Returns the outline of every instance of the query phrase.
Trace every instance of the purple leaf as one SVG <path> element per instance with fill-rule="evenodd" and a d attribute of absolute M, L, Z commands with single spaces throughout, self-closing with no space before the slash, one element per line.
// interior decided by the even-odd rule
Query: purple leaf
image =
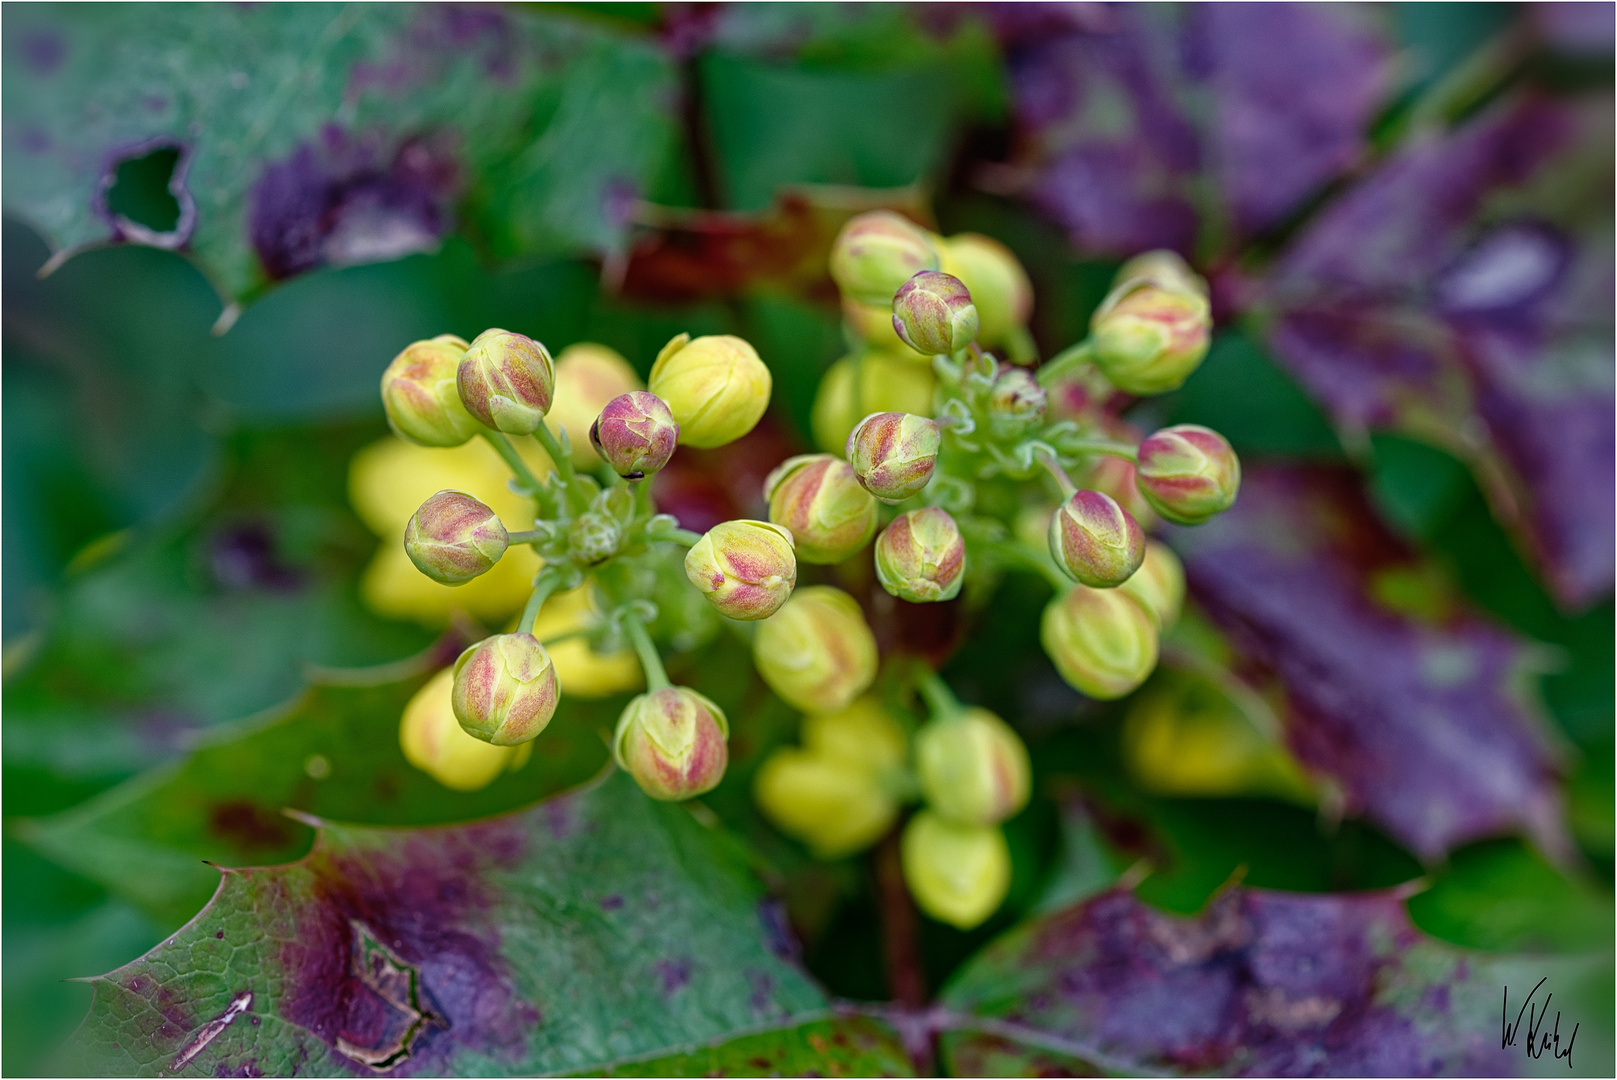
<path fill-rule="evenodd" d="M 1300 762 L 1340 784 L 1347 812 L 1376 822 L 1422 857 L 1433 860 L 1465 840 L 1524 830 L 1553 852 L 1568 850 L 1553 776 L 1556 763 L 1523 689 L 1532 668 L 1527 645 L 1463 610 L 1381 526 L 1366 503 L 1355 475 L 1347 470 L 1272 466 L 1248 469 L 1236 506 L 1203 527 L 1173 530 L 1194 597 L 1222 628 L 1250 671 L 1278 678 L 1284 689 L 1287 743 Z"/>

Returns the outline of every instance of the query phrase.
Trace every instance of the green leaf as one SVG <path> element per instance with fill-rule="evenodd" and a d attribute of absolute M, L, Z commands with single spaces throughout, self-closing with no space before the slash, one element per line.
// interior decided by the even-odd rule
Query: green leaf
<path fill-rule="evenodd" d="M 873 1019 L 849 1016 L 812 1022 L 798 1027 L 749 1035 L 699 1051 L 621 1064 L 604 1071 L 602 1075 L 632 1077 L 706 1077 L 815 1075 L 831 1077 L 913 1076 L 912 1066 L 891 1029 Z"/>
<path fill-rule="evenodd" d="M 117 239 L 188 250 L 227 298 L 255 295 L 269 281 L 320 265 L 377 261 L 432 248 L 453 222 L 458 205 L 493 254 L 614 251 L 624 243 L 622 202 L 646 190 L 664 171 L 673 143 L 674 72 L 670 61 L 649 38 L 557 14 L 513 8 L 469 10 L 428 5 L 307 4 L 200 8 L 39 6 L 20 16 L 7 35 L 4 87 L 8 147 L 4 206 L 45 232 L 58 256 Z M 176 151 L 172 176 L 159 177 L 163 150 Z"/>
<path fill-rule="evenodd" d="M 1472 845 L 1452 853 L 1430 889 L 1409 899 L 1411 918 L 1428 933 L 1473 948 L 1507 951 L 1578 952 L 1612 945 L 1613 898 L 1587 881 L 1564 875 L 1519 840 L 1500 839 Z"/>
<path fill-rule="evenodd" d="M 720 836 L 700 826 L 684 807 L 650 801 L 620 772 L 595 785 L 515 814 L 447 829 L 400 830 L 324 825 L 313 853 L 293 865 L 225 872 L 216 896 L 194 921 L 147 956 L 95 981 L 96 1003 L 67 1052 L 72 1067 L 102 1075 L 234 1072 L 352 1074 L 361 1064 L 441 1075 L 527 1075 L 551 1072 L 602 1072 L 628 1062 L 696 1053 L 701 1047 L 823 1019 L 826 1001 L 799 971 L 776 955 L 759 906 L 759 889 Z M 784 1035 L 789 1054 L 817 1048 L 807 1032 Z M 793 1055 L 794 1071 L 810 1071 L 804 1058 Z M 746 1050 L 772 1057 L 756 1042 Z"/>

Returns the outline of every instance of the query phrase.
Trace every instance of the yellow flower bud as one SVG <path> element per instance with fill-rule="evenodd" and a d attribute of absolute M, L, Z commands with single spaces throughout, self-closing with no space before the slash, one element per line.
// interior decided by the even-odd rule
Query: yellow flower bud
<path fill-rule="evenodd" d="M 841 358 L 827 370 L 820 382 L 811 414 L 811 427 L 816 445 L 828 453 L 844 454 L 848 437 L 860 420 L 873 412 L 895 412 L 928 415 L 932 413 L 936 378 L 929 364 L 912 362 L 891 352 L 868 350 Z"/>
<path fill-rule="evenodd" d="M 805 563 L 828 564 L 840 562 L 866 546 L 875 530 L 878 518 L 877 500 L 862 486 L 851 464 L 827 454 L 794 456 L 775 468 L 766 478 L 764 494 L 769 506 L 769 521 L 788 529 L 795 543 L 797 559 Z"/>
<path fill-rule="evenodd" d="M 901 858 L 905 880 L 919 907 L 930 916 L 966 931 L 979 925 L 997 910 L 1009 891 L 1011 868 L 1010 853 L 999 827 L 954 824 L 927 810 L 917 813 L 905 827 L 901 847 Z"/>
<path fill-rule="evenodd" d="M 908 740 L 904 730 L 877 698 L 863 697 L 836 711 L 811 714 L 803 719 L 801 737 L 805 749 L 817 756 L 856 765 L 881 777 L 890 777 L 905 766 Z"/>
<path fill-rule="evenodd" d="M 1022 810 L 1031 794 L 1031 768 L 1027 751 L 1020 737 L 1001 718 L 982 708 L 970 708 L 959 714 L 936 719 L 923 726 L 916 738 L 916 763 L 922 791 L 932 811 L 953 822 L 970 825 L 996 825 Z"/>
<path fill-rule="evenodd" d="M 569 697 L 600 698 L 640 689 L 644 681 L 641 666 L 632 649 L 625 648 L 613 653 L 596 652 L 585 637 L 574 637 L 546 646 L 559 680 Z M 594 604 L 594 584 L 589 581 L 577 588 L 552 595 L 541 609 L 533 629 L 534 636 L 542 641 L 583 630 L 593 630 L 601 625 L 602 617 Z"/>
<path fill-rule="evenodd" d="M 447 334 L 429 340 L 412 343 L 393 359 L 382 376 L 381 395 L 390 427 L 402 438 L 421 446 L 454 447 L 464 443 L 480 430 L 480 424 L 467 410 L 459 395 L 456 371 L 469 346 L 462 338 Z"/>
<path fill-rule="evenodd" d="M 741 438 L 753 429 L 768 407 L 772 386 L 771 374 L 750 344 L 734 335 L 706 336 L 691 340 L 686 333 L 673 338 L 661 351 L 651 371 L 648 389 L 666 403 L 679 427 L 681 444 L 701 448 L 717 447 Z"/>
<path fill-rule="evenodd" d="M 857 602 L 847 593 L 830 586 L 813 586 L 799 589 L 775 615 L 760 624 L 754 640 L 754 663 L 766 683 L 786 702 L 806 712 L 841 710 L 867 689 L 875 677 L 878 659 L 876 642 Z"/>
<path fill-rule="evenodd" d="M 508 534 L 498 517 L 486 504 L 462 492 L 445 490 L 438 492 L 421 505 L 406 527 L 404 542 L 407 554 L 421 572 L 436 581 L 448 585 L 460 585 L 486 573 L 500 560 L 508 547 Z"/>
<path fill-rule="evenodd" d="M 1096 589 L 1079 584 L 1049 603 L 1041 620 L 1041 643 L 1066 682 L 1090 697 L 1106 700 L 1122 697 L 1140 685 L 1156 666 L 1158 647 L 1155 620 L 1135 598 L 1117 589 Z"/>
<path fill-rule="evenodd" d="M 631 775 L 646 794 L 661 801 L 683 801 L 713 789 L 722 779 L 728 762 L 728 722 L 722 710 L 704 695 L 685 687 L 668 687 L 635 697 L 623 711 L 613 740 L 614 759 Z"/>
<path fill-rule="evenodd" d="M 1172 291 L 1138 279 L 1118 285 L 1092 316 L 1092 359 L 1111 384 L 1131 394 L 1158 394 L 1178 388 L 1203 360 L 1209 347 L 1212 322 L 1207 297 L 1192 292 Z"/>
<path fill-rule="evenodd" d="M 457 382 L 461 399 L 470 413 L 488 427 L 511 434 L 526 435 L 534 433 L 544 421 L 554 396 L 554 362 L 542 343 L 520 334 L 498 329 L 489 329 L 480 334 L 471 344 L 458 369 Z"/>
<path fill-rule="evenodd" d="M 891 301 L 880 304 L 864 304 L 845 295 L 842 299 L 842 311 L 845 324 L 853 336 L 875 350 L 930 368 L 931 355 L 916 351 L 901 339 L 893 323 L 893 311 Z"/>
<path fill-rule="evenodd" d="M 804 842 L 818 858 L 840 858 L 869 847 L 884 835 L 896 817 L 899 805 L 871 771 L 848 761 L 788 747 L 777 750 L 761 765 L 754 779 L 754 797 L 761 809 L 782 832 Z"/>
<path fill-rule="evenodd" d="M 875 548 L 874 563 L 879 582 L 889 594 L 914 603 L 945 601 L 955 598 L 961 588 L 965 566 L 965 544 L 958 527 L 951 515 L 940 507 L 926 507 L 901 514 L 878 536 Z"/>
<path fill-rule="evenodd" d="M 1310 785 L 1294 759 L 1275 739 L 1267 736 L 1216 686 L 1202 679 L 1177 676 L 1153 683 L 1128 710 L 1122 733 L 1122 749 L 1130 771 L 1145 789 L 1169 796 L 1196 797 L 1265 794 L 1307 799 Z"/>
<path fill-rule="evenodd" d="M 1014 254 L 997 240 L 977 233 L 963 233 L 944 239 L 941 245 L 941 270 L 963 281 L 977 309 L 980 324 L 978 339 L 985 348 L 997 348 L 1009 341 L 1013 333 L 1027 323 L 1032 314 L 1033 292 L 1027 274 Z"/>
<path fill-rule="evenodd" d="M 508 746 L 526 742 L 540 734 L 549 723 L 559 702 L 560 691 L 553 664 L 546 649 L 531 634 L 519 632 L 492 636 L 464 650 L 455 663 L 452 702 L 455 715 L 467 733 L 496 745 Z"/>
<path fill-rule="evenodd" d="M 770 522 L 738 520 L 721 523 L 706 533 L 688 552 L 683 564 L 688 578 L 724 616 L 741 620 L 758 620 L 770 617 L 786 602 L 795 586 L 797 572 L 791 532 Z"/>
<path fill-rule="evenodd" d="M 459 791 L 475 791 L 493 782 L 503 771 L 520 769 L 531 754 L 531 743 L 514 746 L 495 746 L 466 734 L 455 717 L 451 702 L 453 671 L 447 668 L 435 674 L 411 699 L 403 712 L 399 734 L 401 749 L 411 765 L 427 773 L 444 786 Z"/>
<path fill-rule="evenodd" d="M 898 214 L 887 210 L 875 210 L 858 215 L 847 222 L 834 241 L 829 263 L 830 274 L 844 294 L 866 304 L 876 305 L 889 304 L 899 288 L 919 271 L 938 270 L 938 254 L 929 233 Z"/>
<path fill-rule="evenodd" d="M 1164 630 L 1172 626 L 1177 619 L 1182 606 L 1185 590 L 1185 579 L 1182 564 L 1173 551 L 1159 541 L 1147 539 L 1143 563 L 1138 570 L 1118 588 L 1136 599 L 1153 617 L 1160 629 Z"/>
<path fill-rule="evenodd" d="M 555 391 L 552 406 L 546 417 L 546 424 L 552 433 L 558 435 L 565 429 L 569 439 L 571 460 L 577 469 L 591 469 L 600 464 L 600 458 L 589 441 L 588 434 L 591 426 L 607 403 L 620 396 L 643 388 L 634 370 L 621 355 L 607 346 L 583 341 L 562 350 L 555 359 Z"/>
<path fill-rule="evenodd" d="M 1120 267 L 1113 280 L 1114 287 L 1133 281 L 1144 281 L 1170 291 L 1195 294 L 1205 298 L 1209 295 L 1207 283 L 1174 251 L 1162 249 L 1143 253 L 1128 260 Z"/>

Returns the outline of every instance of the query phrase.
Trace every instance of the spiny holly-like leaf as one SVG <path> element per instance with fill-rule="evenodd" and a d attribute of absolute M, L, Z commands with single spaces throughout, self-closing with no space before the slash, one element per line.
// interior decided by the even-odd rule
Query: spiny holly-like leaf
<path fill-rule="evenodd" d="M 1203 527 L 1172 530 L 1194 596 L 1229 635 L 1247 675 L 1276 677 L 1283 688 L 1286 740 L 1299 761 L 1340 784 L 1348 813 L 1374 821 L 1423 858 L 1434 859 L 1461 842 L 1507 831 L 1526 831 L 1553 852 L 1568 850 L 1554 778 L 1556 762 L 1529 698 L 1533 653 L 1515 637 L 1469 613 L 1438 578 L 1382 527 L 1368 507 L 1355 475 L 1345 469 L 1270 466 L 1247 469 L 1235 507 Z"/>
<path fill-rule="evenodd" d="M 784 1072 L 828 1072 L 860 1061 L 819 1030 L 788 1030 L 824 1018 L 825 998 L 788 962 L 760 903 L 759 890 L 722 836 L 700 826 L 685 808 L 648 800 L 625 774 L 615 773 L 602 782 L 513 815 L 446 829 L 392 830 L 325 825 L 313 853 L 291 866 L 226 871 L 214 898 L 195 920 L 149 955 L 97 980 L 91 1013 L 66 1052 L 73 1067 L 97 1074 L 487 1075 L 606 1071 L 623 1063 L 686 1054 L 702 1066 L 726 1065 L 725 1041 L 783 1028 Z M 877 1032 L 863 1031 L 858 1052 L 898 1066 Z M 759 1041 L 744 1051 L 769 1060 L 775 1048 Z"/>
<path fill-rule="evenodd" d="M 815 1021 L 795 1028 L 765 1031 L 692 1052 L 622 1064 L 603 1071 L 601 1075 L 631 1077 L 823 1076 L 828 1077 L 913 1076 L 911 1063 L 890 1028 L 867 1017 L 847 1016 Z"/>
<path fill-rule="evenodd" d="M 1409 923 L 1401 897 L 1388 893 L 1306 895 L 1239 888 L 1224 895 L 1193 919 L 1160 913 L 1124 891 L 1113 891 L 1016 928 L 969 964 L 942 996 L 947 1006 L 966 1014 L 944 1038 L 945 1055 L 955 1075 L 1081 1075 L 1131 1073 L 1182 1075 L 1491 1075 L 1520 1072 L 1528 1061 L 1520 1046 L 1500 1049 L 1500 996 L 1508 984 L 1515 1007 L 1540 976 L 1551 976 L 1552 989 L 1566 991 L 1590 969 L 1588 963 L 1498 957 L 1466 952 L 1424 936 Z M 1574 1018 L 1567 1015 L 1559 1028 L 1564 1051 Z M 1602 1054 L 1587 1039 L 1576 1046 L 1587 1058 Z"/>
<path fill-rule="evenodd" d="M 240 298 L 273 281 L 320 265 L 371 262 L 431 248 L 454 224 L 459 207 L 498 255 L 539 250 L 604 252 L 622 247 L 623 207 L 655 180 L 672 145 L 673 68 L 654 44 L 550 13 L 454 5 L 309 5 L 288 6 L 126 7 L 41 6 L 19 15 L 6 36 L 6 207 L 46 233 L 58 255 L 107 241 L 123 240 L 189 250 L 227 296 Z M 170 217 L 157 222 L 119 204 L 120 165 L 155 153 L 169 154 Z"/>
<path fill-rule="evenodd" d="M 453 646 L 386 669 L 326 673 L 288 705 L 261 717 L 215 731 L 180 764 L 141 775 L 68 812 L 18 826 L 24 838 L 54 861 L 141 905 L 168 926 L 175 926 L 197 910 L 217 884 L 217 875 L 203 860 L 226 865 L 255 865 L 294 858 L 309 848 L 309 829 L 281 813 L 283 807 L 352 822 L 413 825 L 461 820 L 516 807 L 582 782 L 601 768 L 607 757 L 602 731 L 609 729 L 616 714 L 592 702 L 566 698 L 555 720 L 535 742 L 529 763 L 473 793 L 451 791 L 405 761 L 399 742 L 399 722 L 406 702 L 432 672 L 454 657 Z"/>

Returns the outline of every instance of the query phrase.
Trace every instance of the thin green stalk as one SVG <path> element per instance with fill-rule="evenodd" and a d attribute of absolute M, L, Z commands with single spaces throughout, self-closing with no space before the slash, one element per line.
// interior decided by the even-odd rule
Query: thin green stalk
<path fill-rule="evenodd" d="M 569 454 L 564 453 L 560 445 L 545 423 L 541 423 L 533 435 L 549 456 L 558 475 L 564 483 L 570 485 L 574 478 L 575 471 Z"/>
<path fill-rule="evenodd" d="M 496 451 L 519 480 L 535 497 L 541 489 L 541 484 L 506 436 L 502 433 L 485 429 L 480 434 Z"/>
<path fill-rule="evenodd" d="M 929 712 L 936 718 L 945 718 L 955 715 L 963 711 L 963 707 L 946 683 L 936 671 L 924 666 L 919 668 L 920 673 L 916 679 L 916 688 L 927 704 Z"/>
<path fill-rule="evenodd" d="M 1055 479 L 1063 494 L 1063 498 L 1070 498 L 1078 489 L 1062 466 L 1052 453 L 1040 447 L 1034 450 L 1033 454 L 1035 458 L 1051 475 Z"/>
<path fill-rule="evenodd" d="M 560 584 L 560 575 L 543 568 L 534 579 L 533 590 L 521 616 L 517 632 L 531 634 L 538 615 L 544 603 Z"/>
<path fill-rule="evenodd" d="M 549 539 L 551 534 L 543 530 L 524 530 L 508 531 L 507 536 L 508 544 L 512 545 L 537 543 Z"/>
<path fill-rule="evenodd" d="M 667 538 L 688 547 L 692 546 L 702 539 L 704 534 L 684 529 L 676 529 L 667 534 Z"/>
<path fill-rule="evenodd" d="M 1094 441 L 1062 442 L 1063 449 L 1075 453 L 1097 453 L 1125 458 L 1134 463 L 1138 462 L 1137 446 L 1106 440 L 1092 440 Z"/>
<path fill-rule="evenodd" d="M 632 644 L 637 654 L 646 677 L 648 690 L 653 692 L 670 687 L 671 683 L 667 676 L 659 655 L 643 623 L 637 618 L 631 615 L 623 620 Z"/>
<path fill-rule="evenodd" d="M 1089 361 L 1092 352 L 1090 342 L 1086 339 L 1064 350 L 1040 366 L 1036 372 L 1036 378 L 1040 385 L 1047 388 L 1061 377 L 1081 367 Z"/>

